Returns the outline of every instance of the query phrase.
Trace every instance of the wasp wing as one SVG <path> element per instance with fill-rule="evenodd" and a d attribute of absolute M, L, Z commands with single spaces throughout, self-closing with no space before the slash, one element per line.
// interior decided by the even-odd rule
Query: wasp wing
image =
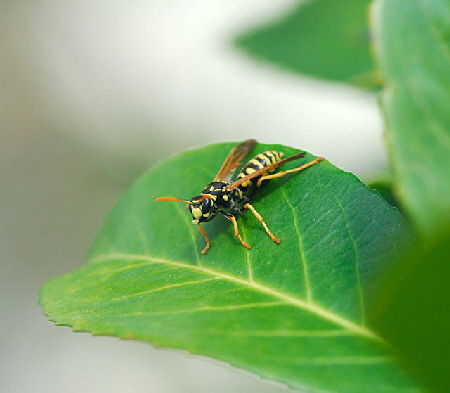
<path fill-rule="evenodd" d="M 247 181 L 271 171 L 272 170 L 281 166 L 290 161 L 304 157 L 306 153 L 304 152 L 300 152 L 284 159 L 276 163 L 271 164 L 264 167 L 244 177 L 239 179 L 228 186 L 226 190 L 230 191 L 236 188 Z"/>
<path fill-rule="evenodd" d="M 256 139 L 248 139 L 233 148 L 228 155 L 219 171 L 213 180 L 214 181 L 225 180 L 240 164 L 240 160 L 246 156 L 250 150 L 254 147 L 256 143 Z"/>

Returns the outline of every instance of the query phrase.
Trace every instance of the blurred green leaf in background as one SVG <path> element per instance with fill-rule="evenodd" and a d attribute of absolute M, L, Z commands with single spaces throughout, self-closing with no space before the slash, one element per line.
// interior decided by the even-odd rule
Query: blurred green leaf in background
<path fill-rule="evenodd" d="M 374 62 L 370 52 L 370 34 L 368 18 L 370 0 L 309 0 L 300 3 L 296 8 L 284 17 L 268 24 L 246 32 L 237 38 L 235 42 L 238 47 L 261 60 L 271 62 L 293 72 L 331 81 L 347 83 L 366 89 L 375 89 L 379 87 L 379 79 L 376 75 Z"/>
<path fill-rule="evenodd" d="M 422 379 L 432 391 L 445 393 L 450 391 L 450 364 L 449 359 L 450 347 L 449 279 L 450 275 L 450 231 L 430 244 L 414 247 L 408 251 L 402 258 L 398 265 L 391 273 L 385 283 L 381 285 L 376 297 L 376 305 L 372 311 L 372 322 L 386 339 L 400 351 L 405 367 Z"/>
<path fill-rule="evenodd" d="M 450 309 L 449 281 L 450 277 L 450 235 L 448 229 L 450 222 L 450 95 L 450 0 L 437 0 L 412 2 L 407 0 L 387 1 L 375 1 L 374 13 L 374 35 L 377 56 L 386 87 L 382 92 L 381 103 L 385 118 L 390 159 L 392 168 L 395 192 L 417 232 L 417 241 L 402 257 L 385 282 L 381 282 L 378 293 L 374 298 L 372 321 L 385 339 L 398 349 L 407 368 L 423 380 L 431 392 L 450 392 Z"/>
<path fill-rule="evenodd" d="M 398 0 L 376 2 L 374 17 L 374 30 L 378 59 L 386 86 L 381 96 L 381 102 L 385 117 L 387 132 L 389 154 L 395 183 L 395 189 L 408 214 L 421 233 L 430 236 L 442 226 L 449 224 L 450 212 L 450 112 L 449 108 L 450 96 L 450 47 L 449 43 L 450 29 L 450 2 L 444 0 L 418 1 Z"/>

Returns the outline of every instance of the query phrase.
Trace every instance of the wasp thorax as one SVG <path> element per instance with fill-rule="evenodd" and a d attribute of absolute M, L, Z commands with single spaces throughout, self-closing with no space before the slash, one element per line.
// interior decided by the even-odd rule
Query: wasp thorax
<path fill-rule="evenodd" d="M 209 221 L 214 218 L 217 213 L 214 203 L 213 199 L 207 195 L 203 194 L 203 195 L 196 196 L 191 199 L 189 206 L 190 211 L 192 215 L 193 223 L 196 224 L 203 222 Z"/>

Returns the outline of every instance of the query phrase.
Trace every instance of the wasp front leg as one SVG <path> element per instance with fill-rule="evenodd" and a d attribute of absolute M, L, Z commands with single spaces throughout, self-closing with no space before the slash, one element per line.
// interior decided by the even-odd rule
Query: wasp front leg
<path fill-rule="evenodd" d="M 239 232 L 236 219 L 233 215 L 229 214 L 223 213 L 222 214 L 233 223 L 234 229 L 234 234 L 240 241 L 243 246 L 248 249 L 251 249 L 251 246 L 242 239 Z"/>
<path fill-rule="evenodd" d="M 209 249 L 211 243 L 208 237 L 207 236 L 206 231 L 199 225 L 201 224 L 197 224 L 197 227 L 199 231 L 202 235 L 206 243 L 206 245 L 202 251 L 202 254 L 205 255 Z"/>

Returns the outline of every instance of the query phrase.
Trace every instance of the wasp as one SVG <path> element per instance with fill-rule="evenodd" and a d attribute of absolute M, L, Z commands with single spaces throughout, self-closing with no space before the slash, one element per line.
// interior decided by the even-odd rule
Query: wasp
<path fill-rule="evenodd" d="M 266 151 L 257 155 L 246 164 L 238 174 L 236 180 L 232 182 L 230 180 L 236 169 L 241 165 L 240 161 L 252 150 L 256 143 L 255 139 L 249 139 L 234 147 L 228 155 L 214 179 L 200 193 L 189 200 L 170 197 L 158 197 L 155 201 L 177 201 L 186 203 L 192 216 L 192 220 L 207 243 L 201 253 L 206 254 L 210 247 L 211 243 L 201 223 L 210 221 L 220 214 L 233 223 L 234 234 L 245 248 L 250 249 L 250 245 L 243 240 L 239 232 L 235 215 L 246 212 L 250 210 L 263 227 L 268 236 L 276 243 L 280 243 L 280 239 L 274 236 L 263 219 L 250 202 L 264 181 L 285 176 L 289 173 L 301 171 L 323 160 L 323 158 L 319 157 L 305 164 L 293 169 L 277 172 L 276 171 L 287 162 L 305 157 L 304 151 L 283 159 L 284 153 L 275 151 Z"/>

